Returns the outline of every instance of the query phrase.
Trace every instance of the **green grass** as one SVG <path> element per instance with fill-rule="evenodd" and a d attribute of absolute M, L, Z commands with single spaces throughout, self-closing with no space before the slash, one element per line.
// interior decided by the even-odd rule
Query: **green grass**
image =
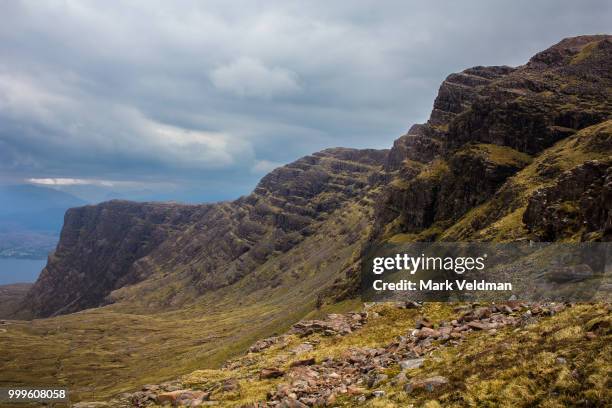
<path fill-rule="evenodd" d="M 172 311 L 146 313 L 147 307 L 157 297 L 164 297 L 164 291 L 130 299 L 113 305 L 58 317 L 28 321 L 16 321 L 6 327 L 7 331 L 0 334 L 0 385 L 61 385 L 69 388 L 74 401 L 104 399 L 121 392 L 138 389 L 142 384 L 161 382 L 198 369 L 216 369 L 225 361 L 243 352 L 258 339 L 285 332 L 292 323 L 306 316 L 314 316 L 321 312 L 316 310 L 317 294 L 333 283 L 357 250 L 370 229 L 367 222 L 368 210 L 355 203 L 340 209 L 320 225 L 317 231 L 288 252 L 275 256 L 235 284 L 204 295 Z M 340 311 L 353 307 L 355 303 L 346 302 L 333 306 Z M 127 287 L 126 292 L 147 293 L 132 287 Z M 168 293 L 176 289 L 167 287 Z"/>
<path fill-rule="evenodd" d="M 612 352 L 610 324 L 610 313 L 605 304 L 578 305 L 550 318 L 544 318 L 537 323 L 516 329 L 506 328 L 493 335 L 482 332 L 471 335 L 466 342 L 456 347 L 441 348 L 432 355 L 422 367 L 411 372 L 411 376 L 420 377 L 443 375 L 449 379 L 449 386 L 430 392 L 424 391 L 409 395 L 394 386 L 386 386 L 387 394 L 385 398 L 365 405 L 374 407 L 427 406 L 462 407 L 466 406 L 493 407 L 501 406 L 528 407 L 605 406 L 612 398 L 610 383 L 612 371 Z M 599 323 L 595 338 L 590 340 L 586 339 L 586 333 L 595 323 Z"/>
<path fill-rule="evenodd" d="M 487 160 L 498 165 L 505 166 L 509 166 L 518 168 L 522 168 L 532 162 L 533 158 L 527 154 L 518 151 L 506 146 L 491 144 L 471 144 L 460 150 L 457 154 L 476 156 L 482 156 Z"/>

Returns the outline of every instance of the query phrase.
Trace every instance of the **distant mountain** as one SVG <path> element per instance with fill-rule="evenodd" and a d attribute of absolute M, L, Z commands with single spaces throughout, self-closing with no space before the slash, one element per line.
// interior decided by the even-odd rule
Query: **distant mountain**
<path fill-rule="evenodd" d="M 70 194 L 49 188 L 30 185 L 11 185 L 9 186 L 0 186 L 0 256 L 9 257 L 44 258 L 49 251 L 53 249 L 64 221 L 64 215 L 67 209 L 84 205 L 86 202 Z"/>

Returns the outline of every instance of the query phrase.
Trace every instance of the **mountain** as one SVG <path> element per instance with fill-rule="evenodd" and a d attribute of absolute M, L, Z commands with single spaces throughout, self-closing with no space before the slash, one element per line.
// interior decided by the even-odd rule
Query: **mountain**
<path fill-rule="evenodd" d="M 117 201 L 71 209 L 66 214 L 60 242 L 15 317 L 44 318 L 17 324 L 4 335 L 3 364 L 10 369 L 13 383 L 52 382 L 60 355 L 62 380 L 72 388 L 77 399 L 88 398 L 87 389 L 94 386 L 104 397 L 134 388 L 137 384 L 168 379 L 200 368 L 212 369 L 249 348 L 258 339 L 283 333 L 298 320 L 357 308 L 361 260 L 368 248 L 384 242 L 451 241 L 609 241 L 612 231 L 612 73 L 612 35 L 571 37 L 532 57 L 521 67 L 475 67 L 449 76 L 441 85 L 428 123 L 414 125 L 387 150 L 330 149 L 304 157 L 265 176 L 250 195 L 226 203 L 190 205 Z M 350 347 L 393 347 L 384 332 L 394 336 L 414 327 L 396 326 L 389 317 L 362 336 L 350 337 L 341 351 L 328 343 L 324 352 L 350 353 Z M 243 392 L 258 401 L 278 382 L 270 371 L 256 380 L 252 373 L 264 367 L 245 362 Z M 601 312 L 599 308 L 566 313 L 557 327 L 570 332 L 575 318 L 576 332 L 593 331 L 584 319 L 597 319 Z M 49 368 L 34 379 L 27 369 L 28 349 L 39 350 L 40 365 Z M 428 313 L 448 325 L 454 312 L 448 307 L 434 305 Z M 334 323 L 308 323 L 317 327 L 346 327 L 344 317 Z M 513 349 L 519 338 L 506 329 L 508 348 Z M 203 383 L 221 375 L 218 370 L 205 371 Z M 397 321 L 412 324 L 417 316 L 409 314 Z M 490 308 L 502 321 L 506 312 Z M 488 374 L 497 368 L 487 365 Z"/>
<path fill-rule="evenodd" d="M 57 237 L 63 224 L 64 214 L 68 208 L 85 205 L 85 201 L 66 193 L 48 188 L 31 185 L 11 185 L 9 186 L 0 186 L 0 256 L 15 257 L 46 258 L 47 254 L 52 250 L 57 242 Z"/>
<path fill-rule="evenodd" d="M 57 249 L 29 294 L 28 306 L 36 316 L 48 316 L 72 312 L 122 299 L 141 303 L 146 301 L 149 308 L 153 305 L 180 304 L 205 292 L 235 283 L 268 260 L 297 246 L 334 212 L 352 200 L 361 199 L 367 192 L 386 155 L 386 151 L 342 149 L 329 149 L 275 170 L 262 179 L 252 194 L 232 202 L 204 205 L 159 204 L 116 201 L 68 210 Z M 159 299 L 158 294 L 170 286 L 180 288 Z M 107 298 L 114 289 L 113 299 Z"/>

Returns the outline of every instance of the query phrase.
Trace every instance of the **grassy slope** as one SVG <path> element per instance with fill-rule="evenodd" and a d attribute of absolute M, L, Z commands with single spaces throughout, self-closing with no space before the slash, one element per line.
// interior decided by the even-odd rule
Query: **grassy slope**
<path fill-rule="evenodd" d="M 439 349 L 429 358 L 424 366 L 411 372 L 412 377 L 446 376 L 450 381 L 449 385 L 432 393 L 425 392 L 409 395 L 389 385 L 383 388 L 387 390 L 386 398 L 370 402 L 366 405 L 377 407 L 407 406 L 411 403 L 431 407 L 443 406 L 520 407 L 536 406 L 551 407 L 578 406 L 603 406 L 612 399 L 610 384 L 612 361 L 612 334 L 610 330 L 610 311 L 605 304 L 591 305 L 578 305 L 552 317 L 518 329 L 507 328 L 492 335 L 485 332 L 476 333 L 460 346 Z M 593 330 L 597 333 L 595 338 L 587 341 L 585 333 Z M 560 362 L 557 358 L 566 359 Z"/>
<path fill-rule="evenodd" d="M 2 352 L 0 356 L 0 386 L 25 384 L 32 385 L 58 384 L 69 387 L 75 399 L 98 399 L 131 389 L 148 382 L 158 382 L 200 368 L 213 368 L 250 346 L 256 339 L 283 332 L 291 324 L 315 310 L 316 296 L 320 289 L 330 284 L 357 250 L 368 229 L 368 210 L 363 205 L 353 204 L 339 210 L 312 235 L 288 252 L 272 258 L 254 272 L 232 286 L 207 294 L 191 305 L 172 312 L 149 314 L 125 313 L 126 310 L 142 308 L 137 305 L 118 304 L 54 318 L 34 320 L 30 322 L 14 321 L 0 337 Z M 282 267 L 290 269 L 279 281 L 278 275 Z"/>
<path fill-rule="evenodd" d="M 12 323 L 0 337 L 3 352 L 0 356 L 0 385 L 15 384 L 61 384 L 69 387 L 77 399 L 96 399 L 134 388 L 146 382 L 158 382 L 198 369 L 214 369 L 227 359 L 240 353 L 257 339 L 281 332 L 296 320 L 314 313 L 317 291 L 330 283 L 356 254 L 361 241 L 368 233 L 369 205 L 353 204 L 338 211 L 311 236 L 289 252 L 273 257 L 250 275 L 230 287 L 208 294 L 189 306 L 171 312 L 143 314 L 146 304 L 124 303 L 56 318 Z M 551 181 L 541 174 L 543 168 L 556 168 L 559 173 L 589 160 L 608 157 L 607 152 L 598 150 L 597 146 L 611 134 L 612 120 L 602 124 L 586 129 L 546 150 L 515 176 L 509 179 L 494 198 L 466 214 L 458 223 L 445 230 L 437 225 L 435 235 L 448 239 L 511 239 L 524 233 L 521 219 L 529 194 Z M 360 346 L 384 343 L 404 329 L 405 317 L 398 316 L 393 320 L 374 324 L 357 336 L 345 338 L 315 353 L 331 353 L 351 344 Z M 256 399 L 268 390 L 270 383 L 251 383 L 253 395 L 247 393 L 245 398 Z M 480 147 L 499 160 L 506 160 L 506 152 Z M 436 176 L 445 169 L 439 162 L 430 173 Z M 523 339 L 510 336 L 508 340 L 511 345 Z M 342 304 L 338 308 L 351 306 Z"/>
<path fill-rule="evenodd" d="M 572 136 L 559 142 L 550 148 L 544 151 L 531 163 L 512 177 L 508 179 L 492 199 L 466 213 L 460 220 L 441 234 L 440 239 L 448 241 L 481 240 L 509 241 L 524 237 L 527 232 L 521 218 L 527 206 L 529 196 L 538 189 L 549 185 L 555 181 L 557 177 L 551 177 L 546 174 L 557 175 L 564 171 L 569 170 L 589 160 L 602 159 L 610 159 L 610 150 L 600 147 L 609 145 L 612 135 L 612 120 L 607 121 L 584 129 Z"/>
<path fill-rule="evenodd" d="M 386 369 L 389 379 L 377 388 L 386 392 L 384 397 L 367 400 L 363 405 L 372 407 L 443 406 L 525 407 L 532 406 L 559 407 L 566 406 L 603 406 L 612 396 L 610 388 L 612 353 L 609 306 L 598 304 L 574 306 L 552 317 L 545 317 L 521 327 L 507 327 L 494 333 L 474 332 L 459 346 L 441 347 L 426 357 L 425 363 L 421 368 L 408 370 L 408 378 L 425 378 L 441 374 L 449 379 L 449 385 L 431 392 L 421 391 L 409 394 L 403 391 L 401 384 L 394 385 L 391 380 L 400 370 L 397 365 Z M 338 357 L 352 348 L 383 347 L 413 329 L 417 317 L 426 316 L 435 322 L 450 319 L 457 315 L 454 304 L 430 303 L 420 310 L 397 309 L 387 306 L 377 306 L 379 317 L 370 319 L 364 328 L 341 338 L 312 335 L 306 338 L 289 335 L 286 341 L 256 354 L 249 354 L 233 361 L 229 368 L 220 370 L 198 370 L 180 379 L 189 387 L 214 390 L 211 399 L 222 401 L 223 406 L 234 407 L 266 399 L 266 393 L 287 380 L 282 378 L 261 380 L 256 375 L 262 368 L 274 366 L 287 369 L 293 361 L 314 357 L 317 363 L 329 357 Z M 230 378 L 238 379 L 240 386 L 239 391 L 223 392 L 218 385 L 221 381 Z M 290 351 L 305 340 L 315 345 L 314 350 L 296 356 Z M 351 397 L 345 396 L 337 399 L 338 406 L 352 407 L 357 403 Z M 596 334 L 588 341 L 585 334 L 590 331 Z"/>

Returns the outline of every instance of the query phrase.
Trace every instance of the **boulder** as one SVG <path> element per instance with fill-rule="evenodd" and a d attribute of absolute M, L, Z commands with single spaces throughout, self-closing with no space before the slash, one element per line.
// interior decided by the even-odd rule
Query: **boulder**
<path fill-rule="evenodd" d="M 434 376 L 424 379 L 415 379 L 410 382 L 404 386 L 404 392 L 410 393 L 416 390 L 423 389 L 430 392 L 445 385 L 449 382 L 447 378 L 442 376 Z"/>
<path fill-rule="evenodd" d="M 417 359 L 412 359 L 400 361 L 399 366 L 404 370 L 418 368 L 422 366 L 424 362 L 424 358 L 415 358 Z"/>
<path fill-rule="evenodd" d="M 260 371 L 259 376 L 260 379 L 269 379 L 282 377 L 285 373 L 281 370 L 277 368 L 265 368 Z"/>
<path fill-rule="evenodd" d="M 180 390 L 162 393 L 157 396 L 157 403 L 161 405 L 170 404 L 175 406 L 180 404 L 185 405 L 190 405 L 192 401 L 197 400 L 201 400 L 206 396 L 205 392 L 193 390 L 185 389 L 184 390 Z"/>

